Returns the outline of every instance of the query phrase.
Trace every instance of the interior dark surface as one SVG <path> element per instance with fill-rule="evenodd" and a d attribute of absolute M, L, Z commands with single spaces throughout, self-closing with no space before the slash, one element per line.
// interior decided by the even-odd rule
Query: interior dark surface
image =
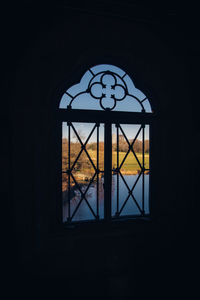
<path fill-rule="evenodd" d="M 66 298 L 70 297 L 117 298 L 124 299 L 158 294 L 162 298 L 168 294 L 173 298 L 189 293 L 190 297 L 197 292 L 198 238 L 198 184 L 199 126 L 198 122 L 199 104 L 198 96 L 200 52 L 197 20 L 195 16 L 195 9 L 174 5 L 153 6 L 127 1 L 88 2 L 83 3 L 64 1 L 53 4 L 42 4 L 21 1 L 6 8 L 8 16 L 5 23 L 6 51 L 5 85 L 6 91 L 5 102 L 9 110 L 9 116 L 3 113 L 4 122 L 3 133 L 6 141 L 3 145 L 7 199 L 3 200 L 7 208 L 1 212 L 5 220 L 3 228 L 5 239 L 3 246 L 5 250 L 3 271 L 7 293 L 13 292 L 17 295 L 26 295 L 38 296 L 38 290 L 44 296 L 58 295 L 63 291 Z M 137 87 L 143 91 L 152 101 L 152 108 L 155 113 L 152 129 L 151 217 L 138 220 L 131 219 L 97 224 L 87 223 L 67 228 L 58 222 L 57 208 L 58 198 L 57 187 L 59 183 L 57 173 L 59 166 L 58 144 L 61 137 L 61 129 L 58 125 L 56 112 L 63 92 L 78 81 L 89 67 L 102 63 L 116 65 L 127 71 Z"/>

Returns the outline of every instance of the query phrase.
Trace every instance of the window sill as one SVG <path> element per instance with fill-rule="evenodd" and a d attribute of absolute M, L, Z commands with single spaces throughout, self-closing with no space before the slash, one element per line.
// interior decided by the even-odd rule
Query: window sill
<path fill-rule="evenodd" d="M 74 222 L 70 224 L 61 224 L 54 233 L 60 236 L 67 237 L 74 236 L 78 237 L 80 235 L 81 237 L 86 236 L 98 235 L 102 236 L 128 235 L 132 233 L 138 234 L 137 233 L 147 232 L 152 229 L 153 221 L 149 215 L 144 217 L 126 217 L 118 219 L 114 219 L 110 221 L 101 220 L 92 222 L 85 221 L 79 222 Z"/>

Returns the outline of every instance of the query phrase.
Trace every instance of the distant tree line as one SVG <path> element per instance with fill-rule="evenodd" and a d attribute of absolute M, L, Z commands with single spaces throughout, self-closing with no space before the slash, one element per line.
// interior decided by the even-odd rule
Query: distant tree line
<path fill-rule="evenodd" d="M 85 171 L 91 172 L 89 171 L 94 169 L 93 168 L 85 151 L 82 151 L 82 152 L 76 163 L 74 167 L 74 171 L 82 171 L 87 172 Z M 81 150 L 81 144 L 78 142 L 71 142 L 70 145 L 70 165 L 72 166 L 74 162 L 79 154 Z M 65 171 L 68 167 L 68 139 L 64 138 L 63 140 L 62 138 L 62 167 Z M 103 142 L 99 142 L 99 165 L 102 170 L 103 167 L 103 156 L 104 144 Z M 97 143 L 90 143 L 86 145 L 86 149 L 89 150 L 89 149 L 94 150 L 96 151 L 97 147 Z M 94 163 L 94 158 L 90 157 L 93 161 Z M 95 161 L 96 159 L 96 154 L 95 156 Z"/>
<path fill-rule="evenodd" d="M 125 139 L 119 139 L 119 151 L 122 152 L 127 152 L 129 148 L 129 146 Z M 142 148 L 143 142 L 137 139 L 136 139 L 134 143 L 133 148 L 136 153 L 142 153 Z M 144 149 L 145 153 L 149 153 L 149 140 L 145 140 L 144 143 Z M 95 143 L 91 143 L 87 145 L 87 149 L 96 150 L 97 148 L 97 144 Z M 102 151 L 105 143 L 101 142 L 99 144 L 99 150 Z M 116 151 L 117 149 L 117 144 L 115 143 L 113 143 L 113 151 Z M 130 144 L 131 144 L 133 140 L 129 140 Z"/>
<path fill-rule="evenodd" d="M 142 153 L 143 142 L 137 139 L 136 139 L 133 146 L 133 150 L 137 153 Z M 119 142 L 119 151 L 122 152 L 127 152 L 129 148 L 129 147 L 128 143 L 124 140 L 120 139 Z M 145 140 L 144 143 L 144 149 L 145 153 L 149 153 L 149 140 Z M 117 149 L 117 143 L 114 143 L 113 146 L 113 150 L 116 151 Z M 132 144 L 133 139 L 128 141 L 130 142 L 129 143 Z"/>
<path fill-rule="evenodd" d="M 82 151 L 82 153 L 78 159 L 73 169 L 74 176 L 76 174 L 82 173 L 90 177 L 94 174 L 94 170 L 91 164 L 85 151 Z M 76 141 L 70 143 L 70 166 L 71 168 L 81 150 L 81 144 Z M 65 171 L 68 169 L 68 139 L 64 138 L 62 140 L 62 170 Z M 93 162 L 96 167 L 96 158 L 97 142 L 91 142 L 86 145 L 86 149 L 94 151 L 93 154 L 90 151 L 90 156 Z M 104 142 L 100 141 L 99 144 L 99 167 L 102 171 L 104 167 Z M 127 152 L 129 148 L 127 143 L 125 139 L 119 138 L 119 152 Z M 142 153 L 142 141 L 136 139 L 133 148 L 136 153 Z M 67 189 L 67 174 L 64 173 L 62 179 L 62 187 L 63 191 Z M 149 140 L 145 140 L 144 145 L 145 153 L 149 153 Z M 116 143 L 113 143 L 113 151 L 117 151 L 117 147 Z M 134 140 L 129 140 L 130 144 Z"/>
<path fill-rule="evenodd" d="M 87 170 L 91 170 L 91 164 L 85 151 L 82 151 L 82 153 L 79 158 L 75 165 L 74 170 L 75 171 Z M 71 166 L 79 154 L 81 150 L 81 144 L 78 142 L 71 142 L 70 145 L 70 161 Z M 66 170 L 68 167 L 68 141 L 65 137 L 63 140 L 62 138 L 62 150 L 63 154 L 62 161 L 63 170 Z M 99 142 L 99 163 L 102 169 L 103 167 L 104 146 L 104 142 L 100 141 L 102 142 Z M 119 151 L 122 152 L 127 152 L 129 148 L 128 144 L 125 139 L 120 138 L 119 141 Z M 142 153 L 142 141 L 136 139 L 133 146 L 135 153 Z M 88 150 L 92 150 L 96 152 L 97 148 L 97 143 L 95 142 L 91 142 L 86 145 L 86 149 Z M 144 147 L 145 153 L 149 153 L 149 140 L 145 140 L 144 145 Z M 117 151 L 117 144 L 113 142 L 113 151 Z M 92 160 L 96 159 L 96 154 L 94 154 Z M 129 140 L 130 144 L 131 144 L 133 140 Z"/>

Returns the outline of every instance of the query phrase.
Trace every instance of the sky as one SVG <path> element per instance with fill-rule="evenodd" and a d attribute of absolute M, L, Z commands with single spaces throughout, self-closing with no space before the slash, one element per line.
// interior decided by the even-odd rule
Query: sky
<path fill-rule="evenodd" d="M 82 92 L 86 91 L 90 82 L 91 91 L 96 95 L 102 95 L 102 93 L 106 93 L 106 98 L 103 99 L 104 103 L 104 106 L 108 105 L 108 107 L 113 100 L 109 98 L 110 85 L 113 85 L 113 75 L 103 75 L 106 76 L 102 79 L 104 84 L 106 84 L 106 88 L 102 89 L 101 84 L 93 84 L 96 83 L 100 83 L 101 76 L 103 71 L 108 70 L 117 74 L 115 77 L 116 83 L 113 92 L 116 98 L 122 96 L 125 85 L 126 85 L 128 90 L 128 94 L 137 97 L 140 101 L 146 98 L 145 94 L 140 90 L 136 88 L 133 82 L 127 73 L 117 67 L 109 65 L 97 65 L 86 72 L 81 79 L 80 82 L 75 84 L 71 87 L 67 89 L 66 93 L 64 93 L 61 99 L 59 107 L 61 109 L 66 109 L 73 97 Z M 72 108 L 79 109 L 102 110 L 99 99 L 92 97 L 89 93 L 85 93 L 78 96 L 73 100 L 72 104 Z M 126 96 L 122 101 L 117 101 L 117 106 L 112 110 L 119 111 L 128 111 L 141 112 L 141 106 L 137 100 L 130 96 Z M 151 112 L 151 108 L 148 99 L 143 102 L 146 112 Z"/>
<path fill-rule="evenodd" d="M 95 124 L 96 123 L 79 123 L 73 122 L 73 124 L 76 130 L 80 135 L 82 138 L 83 143 L 86 140 Z M 128 139 L 134 139 L 141 125 L 137 124 L 121 124 L 121 126 L 126 135 Z M 100 124 L 99 133 L 99 137 L 100 141 L 104 141 L 104 124 Z M 63 138 L 68 138 L 68 127 L 66 122 L 63 122 Z M 97 133 L 96 129 L 95 129 L 89 141 L 87 142 L 96 142 L 97 137 L 96 133 Z M 145 125 L 145 139 L 149 139 L 149 125 Z M 71 141 L 74 142 L 77 140 L 74 132 L 72 128 L 71 130 Z M 114 124 L 112 126 L 112 134 L 116 134 L 116 128 Z M 142 131 L 141 131 L 138 137 L 139 140 L 142 140 Z M 119 134 L 123 134 L 122 133 L 119 129 Z"/>
<path fill-rule="evenodd" d="M 106 70 L 112 71 L 120 76 L 115 76 L 117 86 L 116 86 L 114 91 L 116 98 L 123 96 L 123 86 L 127 85 L 128 93 L 129 94 L 136 96 L 140 101 L 147 97 L 141 91 L 137 89 L 131 79 L 126 72 L 117 67 L 110 65 L 97 65 L 86 72 L 79 83 L 74 85 L 68 89 L 61 99 L 59 108 L 66 109 L 72 98 L 79 93 L 86 90 L 91 79 L 93 84 L 94 83 L 92 91 L 93 91 L 95 95 L 101 95 L 102 93 L 106 93 L 106 97 L 104 100 L 103 104 L 108 106 L 112 104 L 113 99 L 109 98 L 110 87 L 113 83 L 114 79 L 111 75 L 106 75 L 103 78 L 104 82 L 106 85 L 106 89 L 102 89 L 102 86 L 99 84 L 102 74 L 97 74 Z M 75 99 L 72 103 L 72 109 L 78 109 L 103 110 L 99 104 L 99 100 L 85 93 L 75 98 Z M 119 111 L 128 111 L 141 112 L 141 106 L 137 100 L 130 96 L 126 96 L 122 101 L 117 101 L 117 106 L 112 110 Z M 90 123 L 73 123 L 82 136 L 85 136 L 85 140 L 87 138 L 94 124 Z M 133 139 L 137 133 L 140 125 L 122 125 L 123 130 L 129 139 Z M 147 112 L 151 112 L 151 108 L 148 99 L 143 102 L 144 107 Z M 67 126 L 65 121 L 63 124 L 63 138 L 66 137 L 67 139 Z M 103 141 L 104 124 L 100 124 L 100 140 Z M 145 139 L 149 139 L 149 127 L 150 126 L 146 125 L 145 135 Z M 91 137 L 89 142 L 92 142 L 96 141 L 96 130 Z M 116 133 L 116 129 L 115 126 L 112 126 L 112 133 Z M 141 133 L 138 137 L 138 139 L 142 139 Z M 72 133 L 72 142 L 74 138 Z M 122 88 L 119 86 L 120 84 Z"/>

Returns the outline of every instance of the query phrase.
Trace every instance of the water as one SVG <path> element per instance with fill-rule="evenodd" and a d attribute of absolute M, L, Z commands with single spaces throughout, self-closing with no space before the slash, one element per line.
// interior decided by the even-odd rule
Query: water
<path fill-rule="evenodd" d="M 74 216 L 72 221 L 91 220 L 96 220 L 88 205 L 89 204 L 96 215 L 97 211 L 97 183 L 93 182 L 86 193 L 86 198 L 88 203 L 83 199 Z M 141 213 L 138 206 L 142 209 L 142 177 L 141 175 L 133 191 L 133 195 L 135 199 L 135 201 L 133 200 L 132 196 L 129 197 L 124 207 L 121 212 L 120 216 L 140 215 Z M 119 211 L 123 205 L 129 194 L 127 187 L 121 177 L 119 177 Z M 116 211 L 117 207 L 117 176 L 113 174 L 112 179 L 112 216 L 115 216 Z M 149 212 L 149 176 L 147 173 L 144 177 L 144 205 L 145 213 L 148 214 Z M 102 219 L 104 218 L 104 200 L 103 177 L 99 181 L 99 218 Z M 81 194 L 79 190 L 74 189 L 72 193 L 70 202 L 71 214 L 72 215 L 76 209 L 79 204 L 81 198 Z M 68 204 L 67 193 L 63 194 L 63 221 L 66 221 L 68 217 Z M 138 173 L 137 175 L 123 175 L 123 176 L 130 190 L 134 184 L 138 177 Z M 86 182 L 80 186 L 83 193 L 86 189 L 89 183 Z M 138 205 L 137 207 L 135 202 L 136 201 Z"/>

